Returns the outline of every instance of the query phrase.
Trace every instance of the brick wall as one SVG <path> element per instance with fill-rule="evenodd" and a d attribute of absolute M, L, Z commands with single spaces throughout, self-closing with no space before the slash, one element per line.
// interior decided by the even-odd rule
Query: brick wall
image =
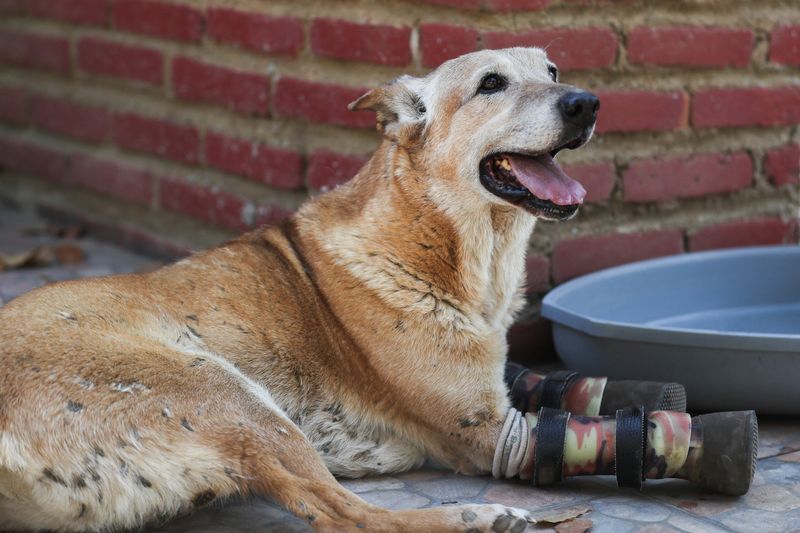
<path fill-rule="evenodd" d="M 366 89 L 405 72 L 422 74 L 446 59 L 475 49 L 521 45 L 544 45 L 563 71 L 562 80 L 596 91 L 603 101 L 595 140 L 587 148 L 559 156 L 569 171 L 589 188 L 589 205 L 570 223 L 539 225 L 528 262 L 530 289 L 536 293 L 587 271 L 642 258 L 729 246 L 797 242 L 800 169 L 800 14 L 796 1 L 626 0 L 271 0 L 0 0 L 0 193 L 45 205 L 48 212 L 86 216 L 106 233 L 163 251 L 208 245 L 236 232 L 285 216 L 311 194 L 334 186 L 354 174 L 377 143 L 371 114 L 348 112 L 344 107 Z"/>

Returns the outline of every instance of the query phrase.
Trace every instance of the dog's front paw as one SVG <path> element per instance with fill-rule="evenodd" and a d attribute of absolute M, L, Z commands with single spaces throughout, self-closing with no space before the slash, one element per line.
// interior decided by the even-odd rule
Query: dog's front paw
<path fill-rule="evenodd" d="M 469 505 L 462 508 L 461 517 L 467 533 L 482 533 L 486 532 L 497 533 L 519 533 L 526 530 L 527 526 L 534 523 L 528 511 L 496 504 L 488 504 L 484 505 Z"/>

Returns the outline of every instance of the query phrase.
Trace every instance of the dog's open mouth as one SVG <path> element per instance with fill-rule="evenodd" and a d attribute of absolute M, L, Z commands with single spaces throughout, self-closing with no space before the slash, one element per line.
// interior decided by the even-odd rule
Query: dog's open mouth
<path fill-rule="evenodd" d="M 576 213 L 586 194 L 585 189 L 575 180 L 566 175 L 554 158 L 560 147 L 548 153 L 533 155 L 508 152 L 492 154 L 482 160 L 480 166 L 480 179 L 483 186 L 498 197 L 523 208 L 532 214 L 541 218 L 553 220 L 564 220 L 570 218 Z M 571 143 L 561 148 L 572 148 Z"/>

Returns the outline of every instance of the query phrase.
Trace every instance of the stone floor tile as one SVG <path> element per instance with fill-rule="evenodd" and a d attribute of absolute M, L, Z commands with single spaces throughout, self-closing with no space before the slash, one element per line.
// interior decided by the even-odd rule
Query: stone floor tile
<path fill-rule="evenodd" d="M 363 499 L 368 502 L 378 506 L 396 510 L 403 509 L 409 509 L 425 507 L 431 504 L 431 500 L 421 495 L 401 490 L 382 490 L 380 491 L 372 491 L 363 493 L 359 495 Z"/>
<path fill-rule="evenodd" d="M 424 481 L 412 482 L 411 486 L 415 491 L 425 495 L 438 502 L 461 502 L 475 498 L 482 492 L 489 482 L 490 478 L 484 476 L 478 477 L 465 476 L 448 473 L 443 472 L 441 478 Z"/>
<path fill-rule="evenodd" d="M 743 533 L 782 533 L 796 528 L 800 523 L 800 517 L 787 513 L 780 513 L 744 508 L 746 509 L 738 509 L 720 516 L 719 521 L 726 526 L 735 531 Z"/>
<path fill-rule="evenodd" d="M 592 500 L 590 504 L 594 511 L 601 513 L 607 516 L 630 521 L 646 523 L 651 522 L 660 522 L 669 518 L 673 511 L 668 506 L 653 502 L 647 501 L 642 497 L 626 495 L 622 496 Z"/>
<path fill-rule="evenodd" d="M 674 512 L 666 522 L 680 531 L 687 533 L 724 533 L 731 530 L 709 520 L 700 519 L 680 512 Z"/>
<path fill-rule="evenodd" d="M 757 509 L 775 512 L 784 512 L 796 509 L 800 509 L 800 496 L 792 491 L 782 486 L 778 485 L 767 484 L 752 488 L 747 495 L 744 496 L 744 504 L 752 508 Z"/>
<path fill-rule="evenodd" d="M 379 476 L 381 477 L 355 479 L 353 480 L 342 480 L 341 484 L 350 490 L 356 493 L 360 493 L 369 491 L 384 490 L 395 490 L 404 488 L 405 483 L 399 479 L 389 476 Z"/>
<path fill-rule="evenodd" d="M 598 488 L 596 485 L 572 481 L 568 481 L 554 487 L 544 488 L 533 487 L 529 482 L 523 482 L 516 480 L 505 480 L 491 484 L 482 496 L 487 502 L 500 503 L 508 506 L 522 508 L 530 510 L 536 510 L 548 507 L 567 505 L 587 500 L 597 493 Z"/>
<path fill-rule="evenodd" d="M 800 418 L 772 417 L 759 417 L 759 449 L 758 456 L 760 459 L 782 454 L 794 452 L 800 450 Z"/>

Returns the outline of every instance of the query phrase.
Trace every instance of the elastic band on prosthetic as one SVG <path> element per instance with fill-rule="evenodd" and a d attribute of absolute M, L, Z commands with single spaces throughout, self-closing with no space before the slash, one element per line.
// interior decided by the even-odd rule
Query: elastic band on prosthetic
<path fill-rule="evenodd" d="M 577 372 L 565 371 L 557 371 L 545 375 L 537 374 L 522 366 L 509 362 L 506 365 L 506 381 L 509 385 L 513 404 L 515 408 L 524 412 L 537 412 L 540 407 L 547 407 L 567 410 L 574 414 L 580 414 L 588 416 L 597 416 L 600 412 L 604 392 L 608 379 L 604 377 L 582 377 Z"/>

